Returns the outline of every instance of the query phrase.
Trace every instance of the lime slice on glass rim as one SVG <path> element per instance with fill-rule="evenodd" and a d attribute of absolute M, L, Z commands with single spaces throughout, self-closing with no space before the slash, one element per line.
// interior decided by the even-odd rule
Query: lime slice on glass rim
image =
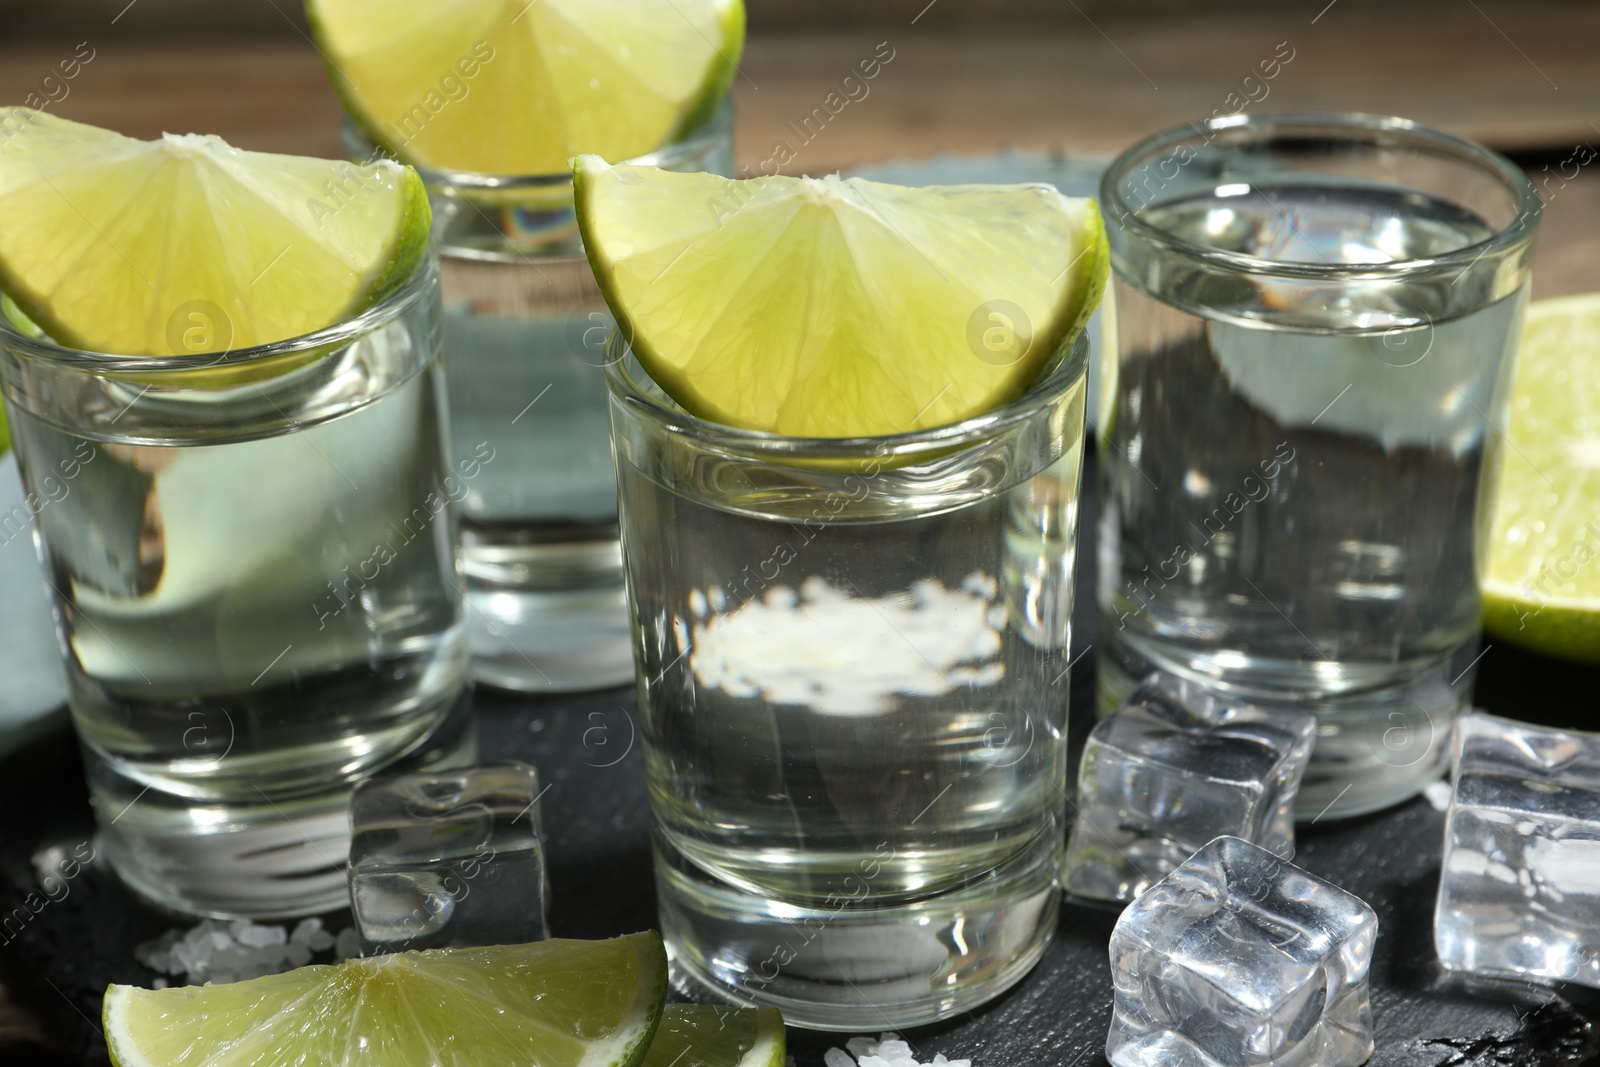
<path fill-rule="evenodd" d="M 26 317 L 64 346 L 119 355 L 179 356 L 234 350 L 297 337 L 342 321 L 392 292 L 408 279 L 427 249 L 431 209 L 417 172 L 387 160 L 360 167 L 346 162 L 241 151 L 212 136 L 170 135 L 148 142 L 20 107 L 0 108 L 0 129 L 11 134 L 0 145 L 0 289 Z"/>
<path fill-rule="evenodd" d="M 716 111 L 731 81 L 744 44 L 744 0 L 455 0 L 307 0 L 307 16 L 336 88 L 351 114 L 372 140 L 404 160 L 431 168 L 502 175 L 564 174 L 570 156 L 589 151 L 617 160 L 643 156 L 702 124 Z"/>
<path fill-rule="evenodd" d="M 783 1067 L 785 1060 L 785 1031 L 781 1014 L 774 1008 L 743 1009 L 716 1005 L 670 1004 L 665 1007 L 653 1040 L 643 1061 L 644 1067 Z"/>
<path fill-rule="evenodd" d="M 666 957 L 658 934 L 649 932 L 603 941 L 551 940 L 522 945 L 411 952 L 311 966 L 240 983 L 147 990 L 112 984 L 104 997 L 103 1024 L 111 1059 L 119 1067 L 299 1067 L 306 1064 L 379 1064 L 396 1067 L 630 1067 L 641 1062 L 656 1029 L 666 991 Z"/>
<path fill-rule="evenodd" d="M 1485 631 L 1495 638 L 1555 657 L 1582 662 L 1600 662 L 1600 292 L 1533 302 L 1528 309 L 1513 381 L 1507 437 L 1493 481 L 1493 505 L 1483 586 Z"/>
<path fill-rule="evenodd" d="M 1066 344 L 1081 331 L 1104 289 L 1109 266 L 1103 224 L 1093 199 L 1067 198 L 1048 185 L 901 187 L 857 179 L 770 177 L 739 180 L 632 165 L 613 166 L 588 154 L 573 161 L 579 223 L 593 272 L 637 358 L 655 382 L 690 413 L 736 427 L 807 437 L 837 438 L 895 434 L 953 423 L 994 409 L 1022 395 Z"/>

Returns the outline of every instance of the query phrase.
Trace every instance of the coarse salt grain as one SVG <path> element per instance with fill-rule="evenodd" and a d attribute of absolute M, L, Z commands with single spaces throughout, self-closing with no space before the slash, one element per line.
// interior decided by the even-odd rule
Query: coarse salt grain
<path fill-rule="evenodd" d="M 342 931 L 338 938 L 324 930 L 320 919 L 302 920 L 290 934 L 284 927 L 239 920 L 224 924 L 208 919 L 187 930 L 169 930 L 156 939 L 140 944 L 133 953 L 139 962 L 159 973 L 176 977 L 189 984 L 229 983 L 281 972 L 310 963 L 317 952 L 346 947 L 350 951 L 336 954 L 332 962 L 356 952 L 359 941 L 353 928 Z M 162 977 L 154 988 L 165 988 L 169 981 Z"/>

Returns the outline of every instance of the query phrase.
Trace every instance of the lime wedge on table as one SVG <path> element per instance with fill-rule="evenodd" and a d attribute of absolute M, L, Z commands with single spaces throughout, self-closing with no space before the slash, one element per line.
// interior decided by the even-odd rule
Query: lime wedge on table
<path fill-rule="evenodd" d="M 1068 198 L 1046 185 L 905 188 L 857 179 L 769 177 L 735 181 L 711 175 L 672 173 L 584 156 L 574 161 L 578 214 L 591 266 L 635 353 L 656 383 L 692 413 L 731 425 L 798 436 L 837 437 L 889 434 L 948 424 L 992 409 L 1024 393 L 1064 342 L 1080 332 L 1103 291 L 1108 268 L 1103 224 L 1093 200 Z"/>
<path fill-rule="evenodd" d="M 0 108 L 0 130 L 16 131 L 0 144 L 0 289 L 59 343 L 95 351 L 134 355 L 180 355 L 231 350 L 295 337 L 336 323 L 380 298 L 408 277 L 426 248 L 430 216 L 424 187 L 414 171 L 389 161 L 369 165 L 241 151 L 212 136 L 182 135 L 146 142 L 23 108 Z"/>
<path fill-rule="evenodd" d="M 619 161 L 648 153 L 704 121 L 716 109 L 732 78 L 744 42 L 743 0 L 454 0 L 306 0 L 309 20 L 338 92 L 369 135 L 404 159 L 433 167 L 505 175 L 539 175 L 565 172 L 570 156 L 588 151 Z"/>
<path fill-rule="evenodd" d="M 1496 483 L 1484 592 L 1484 627 L 1493 637 L 1554 656 L 1586 662 L 1600 662 L 1600 292 L 1534 302 L 1528 309 L 1513 385 L 1509 424 Z"/>
<path fill-rule="evenodd" d="M 785 1060 L 785 1032 L 782 1017 L 775 1008 L 737 1009 L 725 1006 L 669 1004 L 664 1009 L 659 1026 L 643 1062 L 644 1067 L 783 1067 Z"/>
<path fill-rule="evenodd" d="M 177 987 L 156 991 L 111 985 L 104 998 L 104 1030 L 113 1063 L 121 1067 L 284 1067 L 373 1064 L 402 1067 L 631 1067 L 642 1059 L 658 1021 L 666 989 L 666 959 L 659 936 L 651 932 L 603 941 L 552 940 L 524 945 L 416 952 L 349 960 L 335 966 L 310 966 L 237 984 Z"/>

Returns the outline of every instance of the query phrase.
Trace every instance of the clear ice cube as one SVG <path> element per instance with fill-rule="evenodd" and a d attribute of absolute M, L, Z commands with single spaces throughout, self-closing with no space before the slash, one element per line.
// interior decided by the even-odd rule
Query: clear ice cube
<path fill-rule="evenodd" d="M 1435 943 L 1442 963 L 1453 970 L 1566 980 L 1600 988 L 1600 734 L 1559 731 L 1476 713 L 1458 719 L 1453 756 L 1455 783 L 1448 812 L 1435 923 Z"/>
<path fill-rule="evenodd" d="M 1116 1003 L 1105 1054 L 1115 1067 L 1358 1067 L 1374 1050 L 1367 975 L 1378 925 L 1374 912 L 1362 900 L 1244 840 L 1223 836 L 1205 846 L 1126 908 L 1117 922 L 1109 944 Z"/>
<path fill-rule="evenodd" d="M 357 786 L 351 802 L 352 836 L 348 869 L 351 899 L 364 955 L 424 948 L 520 943 L 548 937 L 547 886 L 538 803 L 540 792 L 535 769 L 523 763 L 505 762 L 440 773 L 413 773 L 372 779 Z"/>
<path fill-rule="evenodd" d="M 1133 899 L 1212 839 L 1225 834 L 1251 841 L 1287 860 L 1293 855 L 1294 800 L 1311 754 L 1316 728 L 1314 717 L 1297 711 L 1269 709 L 1222 698 L 1188 680 L 1159 673 L 1150 675 L 1119 708 L 1093 728 L 1084 752 L 1079 776 L 1077 814 L 1065 862 L 1064 888 L 1080 897 L 1121 901 Z"/>

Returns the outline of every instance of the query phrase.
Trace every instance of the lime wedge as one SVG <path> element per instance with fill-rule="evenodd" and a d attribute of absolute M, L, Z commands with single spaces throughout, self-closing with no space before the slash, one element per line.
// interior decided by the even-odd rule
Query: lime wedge
<path fill-rule="evenodd" d="M 104 997 L 103 1023 L 111 1058 L 116 1067 L 284 1067 L 368 1063 L 399 1067 L 631 1067 L 642 1059 L 657 1025 L 666 989 L 666 958 L 659 936 L 651 932 L 603 941 L 552 940 L 523 945 L 415 952 L 346 961 L 336 966 L 310 966 L 237 984 L 178 987 L 153 991 L 112 984 Z"/>
<path fill-rule="evenodd" d="M 0 129 L 17 131 L 0 146 L 0 289 L 60 344 L 96 351 L 134 355 L 179 355 L 231 350 L 291 338 L 334 324 L 377 300 L 407 278 L 426 249 L 430 220 L 425 188 L 414 171 L 389 161 L 363 166 L 319 159 L 239 151 L 213 136 L 183 135 L 145 142 L 20 107 L 0 108 Z"/>
<path fill-rule="evenodd" d="M 1103 224 L 1092 199 L 1069 199 L 1047 185 L 906 188 L 856 179 L 769 177 L 739 181 L 631 165 L 611 166 L 592 154 L 574 161 L 578 218 L 593 271 L 633 350 L 656 383 L 693 414 L 731 425 L 798 436 L 843 437 L 890 434 L 943 425 L 991 410 L 1021 395 L 1066 342 L 1080 332 L 1104 289 L 1108 268 Z"/>
<path fill-rule="evenodd" d="M 644 1067 L 783 1067 L 785 1060 L 785 1030 L 781 1014 L 773 1008 L 741 1009 L 726 1006 L 669 1004 L 664 1008 L 658 1029 L 643 1061 Z"/>
<path fill-rule="evenodd" d="M 1506 445 L 1502 449 L 1495 483 L 1484 590 L 1484 629 L 1495 638 L 1553 656 L 1584 662 L 1600 662 L 1600 292 L 1534 302 L 1528 309 L 1513 385 Z"/>
<path fill-rule="evenodd" d="M 646 154 L 705 121 L 722 101 L 742 50 L 745 18 L 742 0 L 454 0 L 307 0 L 308 19 L 338 92 L 368 135 L 403 159 L 432 167 L 504 175 L 564 174 L 570 156 L 589 151 L 617 161 Z"/>

